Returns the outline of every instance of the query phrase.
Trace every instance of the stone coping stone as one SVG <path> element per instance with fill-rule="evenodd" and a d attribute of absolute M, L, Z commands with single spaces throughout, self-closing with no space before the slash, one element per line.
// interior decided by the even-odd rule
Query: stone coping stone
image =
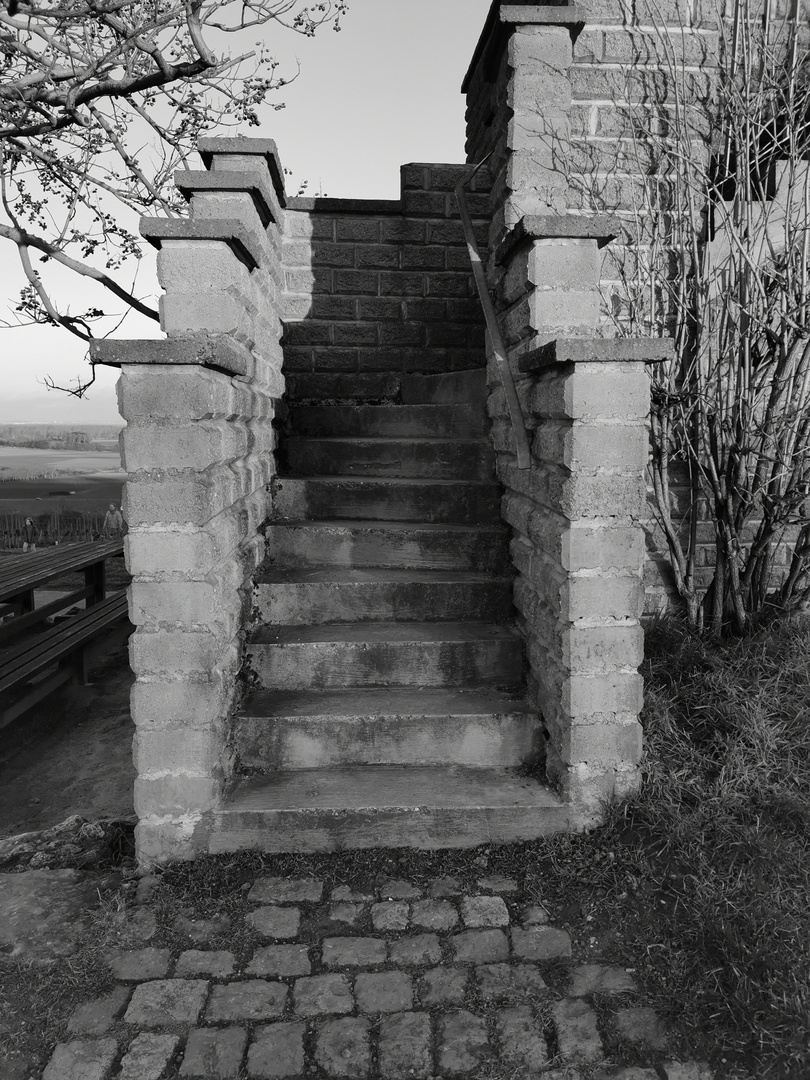
<path fill-rule="evenodd" d="M 257 213 L 264 227 L 272 223 L 278 223 L 273 209 L 277 201 L 275 193 L 268 182 L 265 174 L 257 170 L 218 170 L 213 172 L 202 170 L 183 170 L 174 172 L 173 182 L 187 201 L 196 192 L 244 192 L 251 196 Z"/>
<path fill-rule="evenodd" d="M 567 3 L 540 5 L 503 4 L 498 0 L 494 0 L 477 43 L 469 66 L 461 85 L 461 92 L 466 94 L 478 65 L 483 65 L 484 75 L 487 81 L 492 81 L 493 70 L 512 28 L 516 25 L 537 25 L 579 27 L 588 21 L 587 11 L 583 6 Z"/>
<path fill-rule="evenodd" d="M 253 229 L 237 218 L 171 218 L 141 217 L 138 227 L 142 236 L 158 250 L 165 241 L 179 240 L 222 241 L 228 245 L 237 257 L 252 271 L 261 265 L 263 254 L 263 242 L 258 230 Z"/>
<path fill-rule="evenodd" d="M 197 334 L 184 337 L 173 337 L 162 339 L 131 339 L 127 340 L 99 339 L 90 342 L 90 356 L 92 362 L 117 367 L 128 365 L 194 365 L 206 367 L 230 375 L 247 375 L 252 365 L 252 359 L 247 348 L 226 335 Z"/>
<path fill-rule="evenodd" d="M 655 363 L 669 360 L 674 354 L 674 342 L 668 338 L 633 337 L 623 338 L 602 338 L 582 337 L 578 338 L 559 338 L 546 343 L 520 357 L 518 361 L 518 370 L 523 373 L 533 373 L 560 363 Z"/>
<path fill-rule="evenodd" d="M 597 246 L 602 247 L 621 234 L 623 230 L 627 233 L 627 225 L 618 218 L 610 215 L 587 215 L 561 213 L 557 214 L 529 215 L 522 217 L 497 246 L 494 257 L 496 264 L 504 264 L 516 249 L 535 240 L 546 239 L 592 239 L 597 241 Z"/>
<path fill-rule="evenodd" d="M 278 198 L 283 207 L 286 203 L 284 175 L 277 146 L 273 139 L 265 138 L 228 137 L 203 137 L 198 140 L 197 147 L 206 169 L 211 168 L 213 158 L 217 154 L 227 155 L 254 156 L 263 158 L 271 175 Z"/>

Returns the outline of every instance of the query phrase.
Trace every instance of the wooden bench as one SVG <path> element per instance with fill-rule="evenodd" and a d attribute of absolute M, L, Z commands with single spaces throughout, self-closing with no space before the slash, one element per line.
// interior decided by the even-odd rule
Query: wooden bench
<path fill-rule="evenodd" d="M 5 726 L 61 686 L 68 682 L 87 683 L 87 645 L 111 625 L 127 617 L 128 611 L 126 592 L 111 596 L 40 634 L 32 635 L 26 642 L 0 652 L 0 728 Z M 30 681 L 34 676 L 58 664 L 57 670 L 13 703 L 6 703 L 7 694 L 13 687 Z"/>
<path fill-rule="evenodd" d="M 20 633 L 56 614 L 84 601 L 88 608 L 104 599 L 106 592 L 105 559 L 123 555 L 123 541 L 119 539 L 110 541 L 79 543 L 0 557 L 0 607 L 6 607 L 14 616 L 0 623 L 0 648 L 7 641 L 18 637 Z M 39 607 L 35 606 L 35 590 L 48 582 L 67 574 L 83 571 L 85 582 L 84 586 Z"/>
<path fill-rule="evenodd" d="M 0 561 L 0 603 L 7 604 L 13 615 L 0 625 L 0 729 L 67 682 L 87 682 L 87 646 L 112 625 L 127 617 L 127 599 L 125 591 L 106 598 L 105 559 L 123 554 L 122 540 L 99 543 L 86 543 L 3 557 Z M 35 606 L 35 590 L 47 582 L 74 572 L 84 572 L 85 586 L 38 607 Z M 66 610 L 84 600 L 85 610 L 68 617 L 43 632 L 32 632 L 50 616 Z M 10 691 L 44 673 L 45 677 L 11 701 Z"/>

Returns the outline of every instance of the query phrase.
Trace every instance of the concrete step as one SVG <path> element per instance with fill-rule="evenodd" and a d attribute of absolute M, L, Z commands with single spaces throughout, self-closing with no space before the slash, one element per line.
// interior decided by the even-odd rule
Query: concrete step
<path fill-rule="evenodd" d="M 423 571 L 382 568 L 353 568 L 299 569 L 279 567 L 260 572 L 255 577 L 254 610 L 262 621 L 272 624 L 302 625 L 359 620 L 479 620 L 489 622 L 507 621 L 513 617 L 511 578 L 469 572 L 465 573 L 440 570 Z"/>
<path fill-rule="evenodd" d="M 295 436 L 389 438 L 419 438 L 430 437 L 471 439 L 483 437 L 487 430 L 487 417 L 483 403 L 477 404 L 388 406 L 355 405 L 351 406 L 293 406 L 290 410 L 290 429 Z"/>
<path fill-rule="evenodd" d="M 534 762 L 540 755 L 540 723 L 537 713 L 521 700 L 493 690 L 348 690 L 260 691 L 245 701 L 235 721 L 234 734 L 239 767 L 250 770 L 304 769 L 360 764 L 443 765 L 449 762 L 468 767 L 515 767 Z"/>
<path fill-rule="evenodd" d="M 432 439 L 357 439 L 353 438 L 287 437 L 280 447 L 283 470 L 302 475 L 326 475 L 349 476 L 353 475 L 440 478 L 456 478 L 462 480 L 485 480 L 494 478 L 494 453 L 486 440 Z"/>
<path fill-rule="evenodd" d="M 348 567 L 391 567 L 403 569 L 449 569 L 506 573 L 508 565 L 508 533 L 501 524 L 492 526 L 325 520 L 270 525 L 266 531 L 266 566 L 315 567 L 337 566 Z"/>
<path fill-rule="evenodd" d="M 242 850 L 314 852 L 379 847 L 402 847 L 431 849 L 520 842 L 566 830 L 571 811 L 554 791 L 535 780 L 504 770 L 390 765 L 283 771 L 237 782 L 223 808 L 212 813 L 209 851 L 214 854 Z"/>
<path fill-rule="evenodd" d="M 479 686 L 510 688 L 520 685 L 523 675 L 523 641 L 514 629 L 505 625 L 465 622 L 381 622 L 377 623 L 337 623 L 312 626 L 262 626 L 254 632 L 246 647 L 247 665 L 264 688 L 291 690 L 348 687 L 468 687 Z"/>
<path fill-rule="evenodd" d="M 436 374 L 410 374 L 403 377 L 400 399 L 403 404 L 431 404 L 477 402 L 483 404 L 487 401 L 486 367 L 461 371 Z"/>
<path fill-rule="evenodd" d="M 498 521 L 500 510 L 500 488 L 492 481 L 461 481 L 443 479 L 324 477 L 286 477 L 276 477 L 271 484 L 273 520 L 340 519 L 366 519 L 386 521 L 417 521 L 427 523 L 441 522 L 465 524 Z"/>
<path fill-rule="evenodd" d="M 315 374 L 291 373 L 286 376 L 287 399 L 290 403 L 307 404 L 425 404 L 486 403 L 486 371 L 483 367 L 459 372 L 437 374 L 403 373 L 321 373 Z"/>

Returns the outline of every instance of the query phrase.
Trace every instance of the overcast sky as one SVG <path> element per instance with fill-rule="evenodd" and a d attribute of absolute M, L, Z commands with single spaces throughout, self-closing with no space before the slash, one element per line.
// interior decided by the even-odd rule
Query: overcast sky
<path fill-rule="evenodd" d="M 286 105 L 282 111 L 268 110 L 266 126 L 245 133 L 276 140 L 283 164 L 294 173 L 294 181 L 309 179 L 309 194 L 321 191 L 335 197 L 398 198 L 400 164 L 411 161 L 460 162 L 464 160 L 464 100 L 459 89 L 491 0 L 349 0 L 350 9 L 339 34 L 326 27 L 313 41 L 271 28 L 268 32 L 284 68 L 292 72 L 300 59 L 301 75 L 279 95 Z M 81 401 L 42 386 L 46 374 L 65 385 L 87 374 L 82 343 L 64 331 L 51 328 L 0 329 L 0 362 L 1 368 L 0 421 L 109 422 L 118 419 L 114 388 L 117 372 L 99 367 L 96 384 Z M 22 286 L 13 249 L 8 243 L 0 247 L 0 306 L 12 308 Z M 139 268 L 137 291 L 140 296 L 154 290 L 154 254 L 149 249 Z M 153 323 L 129 317 L 115 337 L 160 336 Z M 78 293 L 75 310 L 87 301 Z"/>

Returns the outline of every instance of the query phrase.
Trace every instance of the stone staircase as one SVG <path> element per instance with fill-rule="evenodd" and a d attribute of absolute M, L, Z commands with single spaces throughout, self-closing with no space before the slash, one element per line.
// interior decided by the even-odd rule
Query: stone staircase
<path fill-rule="evenodd" d="M 213 824 L 211 850 L 329 850 L 344 847 L 394 846 L 449 847 L 527 839 L 565 827 L 566 809 L 557 796 L 530 774 L 541 753 L 540 717 L 524 700 L 523 645 L 514 625 L 507 530 L 499 516 L 499 494 L 487 429 L 483 370 L 452 375 L 403 377 L 392 400 L 389 377 L 382 375 L 378 397 L 365 379 L 362 399 L 301 399 L 290 402 L 288 431 L 280 446 L 280 477 L 274 482 L 273 519 L 267 531 L 267 558 L 255 580 L 255 621 L 245 650 L 251 687 L 233 724 L 237 779 Z"/>

